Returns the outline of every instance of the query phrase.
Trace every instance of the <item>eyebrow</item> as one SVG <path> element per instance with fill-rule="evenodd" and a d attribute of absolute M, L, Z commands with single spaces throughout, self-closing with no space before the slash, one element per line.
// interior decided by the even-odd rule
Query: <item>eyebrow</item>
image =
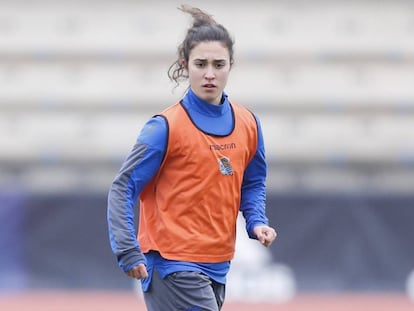
<path fill-rule="evenodd" d="M 194 61 L 207 62 L 208 60 L 204 58 L 196 58 L 198 59 L 194 59 Z M 217 60 L 213 60 L 213 62 L 217 63 L 222 62 L 226 62 L 226 59 L 215 59 Z"/>

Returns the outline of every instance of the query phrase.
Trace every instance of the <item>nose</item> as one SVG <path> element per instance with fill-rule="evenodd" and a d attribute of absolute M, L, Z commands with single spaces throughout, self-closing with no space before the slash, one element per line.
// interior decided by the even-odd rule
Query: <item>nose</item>
<path fill-rule="evenodd" d="M 205 74 L 205 78 L 209 80 L 211 80 L 215 78 L 215 75 L 214 70 L 212 66 L 207 66 Z"/>

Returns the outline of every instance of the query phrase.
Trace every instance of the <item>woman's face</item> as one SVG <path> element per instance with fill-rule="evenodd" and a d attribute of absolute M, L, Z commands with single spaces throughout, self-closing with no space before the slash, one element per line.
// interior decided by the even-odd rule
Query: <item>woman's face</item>
<path fill-rule="evenodd" d="M 219 105 L 221 101 L 222 93 L 227 83 L 230 70 L 230 56 L 227 47 L 219 41 L 207 41 L 198 43 L 190 52 L 187 68 L 189 77 L 189 82 L 192 89 L 197 96 L 208 103 Z"/>

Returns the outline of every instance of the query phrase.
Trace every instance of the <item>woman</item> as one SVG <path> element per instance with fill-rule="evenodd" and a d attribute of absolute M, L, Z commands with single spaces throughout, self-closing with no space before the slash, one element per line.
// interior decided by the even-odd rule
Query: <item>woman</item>
<path fill-rule="evenodd" d="M 266 167 L 263 138 L 259 121 L 250 111 L 240 105 L 230 102 L 224 91 L 233 61 L 233 42 L 227 30 L 209 15 L 199 9 L 181 5 L 181 10 L 192 15 L 194 22 L 178 50 L 178 59 L 169 69 L 169 77 L 177 83 L 188 78 L 190 86 L 182 100 L 150 119 L 143 128 L 134 147 L 111 186 L 108 197 L 108 223 L 111 246 L 123 271 L 129 276 L 141 280 L 147 310 L 220 310 L 224 301 L 226 277 L 234 254 L 236 234 L 236 222 L 239 211 L 244 215 L 248 235 L 265 246 L 270 246 L 276 236 L 275 230 L 268 226 L 268 220 L 265 214 L 265 190 Z M 139 196 L 140 206 L 138 240 L 134 226 L 134 206 Z"/>

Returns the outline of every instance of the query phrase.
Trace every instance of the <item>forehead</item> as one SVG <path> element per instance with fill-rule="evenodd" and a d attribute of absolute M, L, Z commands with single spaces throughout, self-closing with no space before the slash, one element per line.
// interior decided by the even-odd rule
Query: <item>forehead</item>
<path fill-rule="evenodd" d="M 194 46 L 189 55 L 189 59 L 203 59 L 226 60 L 230 57 L 228 49 L 225 44 L 219 41 L 207 41 L 205 42 L 201 42 Z"/>

